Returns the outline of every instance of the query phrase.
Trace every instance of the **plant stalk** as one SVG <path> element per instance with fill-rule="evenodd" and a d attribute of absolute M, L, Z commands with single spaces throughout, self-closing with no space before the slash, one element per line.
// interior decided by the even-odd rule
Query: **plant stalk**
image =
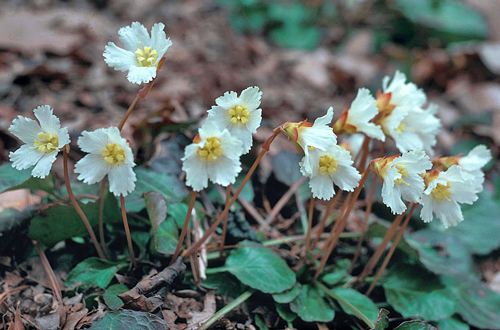
<path fill-rule="evenodd" d="M 73 206 L 83 222 L 87 230 L 96 250 L 100 258 L 106 259 L 104 254 L 100 247 L 94 232 L 87 218 L 81 208 L 77 202 L 72 190 L 69 180 L 68 158 L 69 146 L 70 145 L 66 145 L 63 149 L 64 176 L 66 188 L 71 202 Z"/>
<path fill-rule="evenodd" d="M 126 213 L 124 197 L 122 193 L 120 196 L 121 212 L 124 226 L 125 230 L 128 247 L 132 263 L 135 268 L 137 265 L 133 249 L 132 241 Z"/>
<path fill-rule="evenodd" d="M 174 253 L 171 261 L 170 266 L 176 261 L 181 249 L 184 239 L 186 235 L 189 223 L 197 194 L 197 193 L 198 192 L 193 190 L 188 208 L 187 214 L 186 215 L 181 233 Z"/>

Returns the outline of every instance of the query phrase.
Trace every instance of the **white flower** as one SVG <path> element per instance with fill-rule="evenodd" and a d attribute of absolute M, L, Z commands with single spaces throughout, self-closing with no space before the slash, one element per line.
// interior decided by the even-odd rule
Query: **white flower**
<path fill-rule="evenodd" d="M 377 107 L 375 98 L 370 93 L 368 89 L 364 88 L 360 88 L 355 99 L 352 103 L 350 108 L 344 112 L 339 120 L 335 124 L 333 128 L 336 133 L 351 133 L 361 132 L 372 138 L 385 141 L 385 135 L 380 126 L 370 122 L 379 112 Z"/>
<path fill-rule="evenodd" d="M 245 154 L 250 151 L 252 144 L 252 133 L 256 133 L 257 128 L 259 127 L 262 119 L 262 110 L 258 109 L 262 93 L 258 87 L 250 87 L 241 92 L 240 98 L 234 91 L 223 93 L 225 94 L 215 100 L 217 106 L 213 106 L 208 112 L 207 122 L 212 120 L 220 130 L 227 129 L 234 136 L 240 139 L 243 143 L 243 153 Z"/>
<path fill-rule="evenodd" d="M 463 215 L 459 203 L 463 203 L 472 204 L 478 197 L 476 192 L 471 188 L 469 183 L 463 179 L 461 167 L 453 165 L 446 171 L 440 172 L 432 181 L 428 182 L 427 186 L 421 199 L 422 209 L 420 215 L 424 222 L 429 222 L 433 220 L 433 212 L 437 218 L 439 218 L 445 227 L 454 226 L 459 222 L 463 221 Z"/>
<path fill-rule="evenodd" d="M 105 57 L 105 61 L 109 66 L 121 71 L 128 71 L 127 79 L 131 82 L 136 84 L 147 83 L 156 77 L 157 65 L 165 53 L 172 43 L 167 37 L 163 30 L 165 26 L 161 23 L 154 24 L 151 30 L 151 38 L 146 28 L 140 22 L 134 22 L 129 26 L 123 27 L 118 31 L 120 41 L 124 44 L 125 49 L 117 47 L 113 42 L 109 42 L 105 47 L 105 51 L 103 55 Z"/>
<path fill-rule="evenodd" d="M 399 71 L 396 71 L 394 77 L 389 84 L 390 76 L 385 76 L 382 83 L 383 87 L 383 94 L 391 93 L 390 98 L 390 103 L 399 106 L 413 106 L 422 107 L 426 102 L 426 96 L 422 89 L 419 89 L 415 84 L 410 82 L 406 84 L 406 78 L 405 74 Z"/>
<path fill-rule="evenodd" d="M 484 174 L 481 168 L 487 163 L 491 160 L 492 156 L 490 150 L 486 146 L 482 145 L 478 145 L 469 152 L 467 156 L 460 157 L 458 160 L 458 164 L 462 171 L 462 175 L 465 181 L 467 181 L 477 193 L 481 192 L 483 189 L 484 178 Z"/>
<path fill-rule="evenodd" d="M 436 143 L 436 137 L 441 127 L 441 121 L 435 116 L 437 109 L 437 105 L 431 104 L 426 110 L 418 107 L 399 107 L 395 108 L 391 115 L 386 120 L 384 126 L 387 134 L 394 139 L 397 147 L 402 153 L 410 150 L 425 150 L 428 154 L 433 154 L 432 148 Z"/>
<path fill-rule="evenodd" d="M 282 129 L 288 137 L 298 145 L 303 151 L 306 158 L 310 150 L 318 149 L 324 151 L 337 143 L 336 135 L 333 132 L 332 128 L 328 126 L 331 122 L 333 117 L 333 108 L 331 107 L 327 110 L 327 114 L 315 120 L 314 124 L 311 124 L 305 121 L 298 123 L 290 123 L 286 125 Z M 309 162 L 304 162 L 304 169 L 307 173 L 312 174 L 312 169 Z"/>
<path fill-rule="evenodd" d="M 208 122 L 199 129 L 199 135 L 195 138 L 194 142 L 186 147 L 184 157 L 182 158 L 183 164 L 182 168 L 186 173 L 186 184 L 191 187 L 197 192 L 207 187 L 209 178 L 213 182 L 225 186 L 234 183 L 237 175 L 241 170 L 241 166 L 239 158 L 243 151 L 243 146 L 241 140 L 231 135 L 227 129 L 220 131 L 213 122 Z"/>
<path fill-rule="evenodd" d="M 59 119 L 53 114 L 53 110 L 47 105 L 34 108 L 34 116 L 38 119 L 39 123 L 32 119 L 20 116 L 14 120 L 12 124 L 9 128 L 9 131 L 20 139 L 24 144 L 17 151 L 9 153 L 9 159 L 13 162 L 12 166 L 19 170 L 23 170 L 36 164 L 32 171 L 33 177 L 45 178 L 49 173 L 58 153 L 66 144 L 70 143 L 70 140 L 67 127 L 61 128 Z"/>
<path fill-rule="evenodd" d="M 131 148 L 125 138 L 121 137 L 120 132 L 117 127 L 112 127 L 98 129 L 92 132 L 84 131 L 78 140 L 78 144 L 82 151 L 89 153 L 75 164 L 75 173 L 79 173 L 78 179 L 86 183 L 91 184 L 101 181 L 107 174 L 109 182 L 109 189 L 117 198 L 121 195 L 125 196 L 135 189 L 136 176 L 132 169 L 135 165 Z"/>
<path fill-rule="evenodd" d="M 421 175 L 431 168 L 432 164 L 425 152 L 421 150 L 407 152 L 400 156 L 388 161 L 379 171 L 379 175 L 383 181 L 382 192 L 383 203 L 390 207 L 393 214 L 401 214 L 406 210 L 406 206 L 402 199 L 415 203 L 419 203 L 425 186 L 424 181 Z"/>
<path fill-rule="evenodd" d="M 335 184 L 345 191 L 352 191 L 358 186 L 361 176 L 357 170 L 352 166 L 353 162 L 350 153 L 346 150 L 337 145 L 332 145 L 325 151 L 317 149 L 312 150 L 304 157 L 300 163 L 302 175 L 310 178 L 309 185 L 313 193 L 313 197 L 328 200 L 335 195 L 333 184 Z M 312 170 L 311 173 L 304 168 L 307 163 Z"/>

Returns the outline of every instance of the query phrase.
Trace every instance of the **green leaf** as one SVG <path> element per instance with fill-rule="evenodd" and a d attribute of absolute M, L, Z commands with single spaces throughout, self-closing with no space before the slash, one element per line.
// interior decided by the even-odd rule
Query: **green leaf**
<path fill-rule="evenodd" d="M 292 322 L 296 319 L 297 315 L 291 311 L 288 304 L 281 304 L 277 303 L 276 306 L 276 310 L 281 318 L 288 322 Z"/>
<path fill-rule="evenodd" d="M 77 264 L 73 270 L 69 274 L 65 282 L 66 286 L 71 286 L 81 282 L 81 286 L 87 287 L 95 285 L 104 289 L 106 288 L 113 278 L 115 274 L 119 269 L 121 265 L 95 257 L 91 257 Z"/>
<path fill-rule="evenodd" d="M 167 206 L 164 197 L 160 193 L 153 191 L 143 194 L 146 206 L 153 230 L 154 237 L 153 240 L 154 247 L 157 252 L 164 254 L 174 254 L 179 238 L 178 229 L 175 220 L 171 217 L 167 219 Z"/>
<path fill-rule="evenodd" d="M 286 151 L 280 151 L 274 155 L 270 159 L 273 172 L 277 180 L 289 186 L 291 186 L 303 177 L 302 173 L 300 171 L 299 163 L 303 157 L 296 152 Z M 306 181 L 298 188 L 299 195 L 301 200 L 304 201 L 309 199 L 311 195 L 311 191 Z"/>
<path fill-rule="evenodd" d="M 117 296 L 129 290 L 130 289 L 126 286 L 122 284 L 115 284 L 110 286 L 106 290 L 103 296 L 105 302 L 108 306 L 108 307 L 112 309 L 116 309 L 122 306 L 123 304 L 122 300 Z"/>
<path fill-rule="evenodd" d="M 239 245 L 250 245 L 240 247 L 232 250 L 230 255 L 227 259 L 224 269 L 238 278 L 242 283 L 265 293 L 277 293 L 282 292 L 290 288 L 294 285 L 296 280 L 294 272 L 288 266 L 284 260 L 267 248 L 250 241 L 243 241 Z"/>
<path fill-rule="evenodd" d="M 83 222 L 72 205 L 56 204 L 40 211 L 32 220 L 29 230 L 29 235 L 34 239 L 39 240 L 50 247 L 63 240 L 73 237 L 84 237 L 88 236 L 88 232 Z M 105 196 L 103 218 L 106 223 L 112 223 L 121 222 L 121 215 L 116 198 L 108 192 Z M 88 219 L 92 227 L 96 227 L 98 223 L 99 201 L 84 204 L 78 203 Z"/>
<path fill-rule="evenodd" d="M 483 17 L 476 11 L 469 6 L 459 1 L 447 0 L 440 0 L 436 6 L 436 0 L 397 0 L 395 3 L 404 16 L 413 22 L 433 29 L 451 34 L 486 39 L 488 35 L 487 25 Z"/>
<path fill-rule="evenodd" d="M 277 21 L 281 22 L 286 25 L 299 25 L 310 20 L 313 16 L 313 13 L 310 8 L 300 3 L 289 3 L 271 2 L 269 5 L 269 18 L 273 19 Z"/>
<path fill-rule="evenodd" d="M 187 204 L 181 203 L 170 203 L 167 211 L 167 215 L 174 218 L 176 223 L 179 228 L 183 228 L 182 227 L 184 223 L 189 206 Z"/>
<path fill-rule="evenodd" d="M 332 272 L 325 275 L 321 278 L 321 281 L 328 285 L 332 286 L 341 282 L 344 282 L 349 280 L 353 278 L 352 276 L 348 274 L 346 269 L 341 269 L 335 268 Z"/>
<path fill-rule="evenodd" d="M 470 326 L 466 324 L 461 322 L 455 318 L 450 318 L 443 320 L 439 321 L 437 325 L 440 330 L 470 330 Z"/>
<path fill-rule="evenodd" d="M 143 194 L 143 196 L 145 201 L 148 214 L 153 230 L 154 234 L 156 234 L 157 229 L 166 218 L 167 216 L 167 207 L 166 202 L 163 196 L 159 193 L 155 191 L 151 191 Z"/>
<path fill-rule="evenodd" d="M 462 205 L 462 209 L 464 220 L 456 226 L 447 229 L 446 232 L 459 238 L 465 244 L 469 251 L 475 254 L 485 255 L 500 247 L 500 235 L 491 235 L 491 233 L 500 232 L 500 221 L 497 220 L 500 213 L 500 205 L 493 200 L 491 193 L 484 191 L 479 195 L 479 199 L 474 204 L 470 205 L 466 204 Z"/>
<path fill-rule="evenodd" d="M 183 184 L 176 176 L 172 176 L 166 173 L 159 173 L 139 166 L 139 167 L 134 168 L 137 178 L 135 190 L 125 198 L 126 203 L 125 204 L 128 211 L 138 212 L 146 207 L 144 199 L 142 198 L 142 194 L 151 191 L 155 191 L 163 195 L 163 196 L 168 203 L 181 201 L 187 194 L 187 192 Z"/>
<path fill-rule="evenodd" d="M 285 291 L 281 293 L 273 294 L 273 298 L 276 302 L 284 304 L 292 301 L 299 295 L 302 290 L 302 288 L 301 284 L 297 282 L 290 290 Z"/>
<path fill-rule="evenodd" d="M 385 309 L 380 309 L 377 322 L 376 322 L 374 330 L 385 330 L 389 325 L 389 320 L 387 316 L 389 313 L 390 312 Z"/>
<path fill-rule="evenodd" d="M 262 319 L 257 313 L 255 316 L 255 322 L 257 326 L 260 330 L 269 330 L 265 323 Z"/>
<path fill-rule="evenodd" d="M 303 49 L 312 50 L 318 46 L 321 39 L 321 34 L 319 30 L 315 27 L 310 26 L 310 27 L 305 26 L 293 25 L 285 25 L 280 28 L 273 30 L 270 34 L 271 40 L 281 47 L 292 48 L 299 48 Z"/>
<path fill-rule="evenodd" d="M 460 276 L 450 277 L 444 277 L 443 280 L 452 299 L 456 300 L 458 304 L 456 310 L 462 317 L 466 321 L 471 325 L 478 328 L 487 329 L 499 329 L 500 321 L 500 294 L 492 291 L 481 283 L 480 279 L 469 274 L 465 273 Z"/>
<path fill-rule="evenodd" d="M 349 288 L 338 287 L 332 290 L 335 293 L 347 301 L 352 305 L 360 312 L 365 315 L 367 319 L 374 323 L 378 320 L 378 309 L 374 303 L 368 297 L 353 289 Z M 342 300 L 338 300 L 338 302 L 341 306 L 345 313 L 356 316 L 356 314 L 350 309 L 348 305 L 344 304 Z"/>
<path fill-rule="evenodd" d="M 426 229 L 415 232 L 413 235 L 407 235 L 406 239 L 409 244 L 419 252 L 419 259 L 425 266 L 428 270 L 436 274 L 451 275 L 458 275 L 464 273 L 476 273 L 477 271 L 467 247 L 456 237 L 446 232 L 441 233 L 430 229 Z"/>
<path fill-rule="evenodd" d="M 47 177 L 43 179 L 31 177 L 31 169 L 18 170 L 12 167 L 12 163 L 6 163 L 0 167 L 0 193 L 5 191 L 21 189 L 30 189 L 41 190 L 46 191 L 50 193 L 54 191 L 55 185 L 55 175 L 51 172 Z"/>
<path fill-rule="evenodd" d="M 387 301 L 400 313 L 405 317 L 410 317 L 414 315 L 419 315 L 428 320 L 440 320 L 450 317 L 455 311 L 457 304 L 455 300 L 449 297 L 444 290 L 444 286 L 438 280 L 435 275 L 420 267 L 400 264 L 390 270 L 383 280 L 383 286 Z"/>
<path fill-rule="evenodd" d="M 372 238 L 376 237 L 380 237 L 380 238 L 384 237 L 390 227 L 390 223 L 384 221 L 384 222 L 380 220 L 376 220 L 376 221 L 370 224 L 366 234 L 366 237 Z M 406 239 L 407 235 L 404 235 L 398 244 L 398 249 L 417 260 L 419 255 L 416 249 L 409 245 Z M 395 237 L 391 240 L 393 241 Z"/>
<path fill-rule="evenodd" d="M 324 300 L 324 293 L 311 285 L 307 284 L 302 286 L 302 291 L 290 304 L 290 309 L 301 317 L 301 319 L 307 322 L 328 322 L 334 319 L 335 312 L 329 304 Z"/>
<path fill-rule="evenodd" d="M 238 297 L 246 291 L 246 287 L 235 277 L 229 273 L 223 272 L 224 273 L 211 274 L 207 274 L 207 278 L 203 282 L 203 286 L 209 288 L 217 288 L 217 293 L 223 296 L 228 296 L 234 298 Z"/>
<path fill-rule="evenodd" d="M 169 329 L 169 325 L 163 320 L 157 316 L 149 313 L 129 310 L 119 310 L 117 311 L 109 312 L 99 321 L 93 323 L 89 330 L 122 330 L 126 329 L 143 330 L 162 330 Z"/>
<path fill-rule="evenodd" d="M 428 324 L 428 323 L 420 321 L 408 321 L 402 323 L 397 327 L 393 330 L 439 330 L 433 326 Z"/>

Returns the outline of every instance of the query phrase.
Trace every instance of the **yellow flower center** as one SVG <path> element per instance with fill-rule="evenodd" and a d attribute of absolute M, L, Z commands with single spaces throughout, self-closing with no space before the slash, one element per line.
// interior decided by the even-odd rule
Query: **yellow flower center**
<path fill-rule="evenodd" d="M 449 181 L 446 185 L 447 186 L 438 183 L 436 187 L 431 192 L 432 196 L 436 199 L 440 201 L 441 201 L 444 199 L 445 199 L 449 202 L 451 202 L 451 200 L 448 196 L 452 193 L 448 190 L 450 187 Z"/>
<path fill-rule="evenodd" d="M 247 117 L 249 116 L 249 111 L 244 107 L 240 105 L 237 105 L 232 108 L 228 112 L 231 117 L 230 121 L 231 121 L 232 124 L 236 124 L 241 121 L 242 124 L 246 124 L 249 121 Z"/>
<path fill-rule="evenodd" d="M 124 148 L 120 145 L 115 143 L 110 143 L 106 144 L 106 149 L 103 149 L 101 154 L 105 160 L 107 164 L 116 164 L 123 163 L 125 159 L 125 152 Z"/>
<path fill-rule="evenodd" d="M 219 139 L 215 137 L 209 137 L 211 138 L 207 138 L 205 145 L 203 148 L 199 147 L 198 150 L 198 155 L 203 158 L 205 158 L 209 161 L 214 161 L 218 159 L 222 154 L 224 150 L 220 147 L 221 143 Z"/>
<path fill-rule="evenodd" d="M 46 153 L 50 153 L 56 151 L 59 145 L 59 140 L 57 135 L 56 134 L 40 132 L 36 136 L 41 140 L 34 140 L 34 147 L 30 148 L 31 149 L 36 148 L 40 151 Z"/>
<path fill-rule="evenodd" d="M 406 125 L 405 127 L 405 124 L 401 124 L 395 129 L 399 134 L 403 134 L 402 133 L 405 129 Z"/>
<path fill-rule="evenodd" d="M 410 186 L 410 184 L 406 183 L 403 178 L 406 177 L 408 172 L 404 166 L 397 164 L 395 166 L 399 174 L 400 172 L 401 176 L 402 177 L 395 180 L 394 180 L 397 184 L 401 184 L 404 183 L 408 186 Z"/>
<path fill-rule="evenodd" d="M 330 174 L 334 173 L 337 169 L 338 164 L 333 157 L 326 155 L 324 155 L 320 157 L 319 162 L 319 172 L 322 173 L 326 173 Z"/>
<path fill-rule="evenodd" d="M 156 63 L 158 56 L 158 52 L 150 47 L 144 47 L 142 46 L 142 42 L 139 42 L 139 48 L 135 51 L 137 61 L 139 66 L 144 67 L 152 67 Z"/>

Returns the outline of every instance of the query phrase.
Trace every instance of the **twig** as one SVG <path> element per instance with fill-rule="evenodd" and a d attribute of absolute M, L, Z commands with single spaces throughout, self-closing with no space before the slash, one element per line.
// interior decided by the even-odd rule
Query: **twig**
<path fill-rule="evenodd" d="M 60 306 L 63 306 L 62 296 L 61 291 L 56 279 L 55 275 L 49 262 L 43 250 L 40 246 L 38 242 L 39 241 L 33 240 L 33 244 L 34 244 L 39 255 L 44 269 L 48 278 L 53 291 Z"/>
<path fill-rule="evenodd" d="M 123 222 L 125 230 L 128 247 L 132 263 L 135 268 L 136 266 L 136 261 L 134 253 L 133 248 L 130 231 L 127 218 L 125 206 L 125 200 L 123 194 L 120 195 L 121 213 Z"/>

